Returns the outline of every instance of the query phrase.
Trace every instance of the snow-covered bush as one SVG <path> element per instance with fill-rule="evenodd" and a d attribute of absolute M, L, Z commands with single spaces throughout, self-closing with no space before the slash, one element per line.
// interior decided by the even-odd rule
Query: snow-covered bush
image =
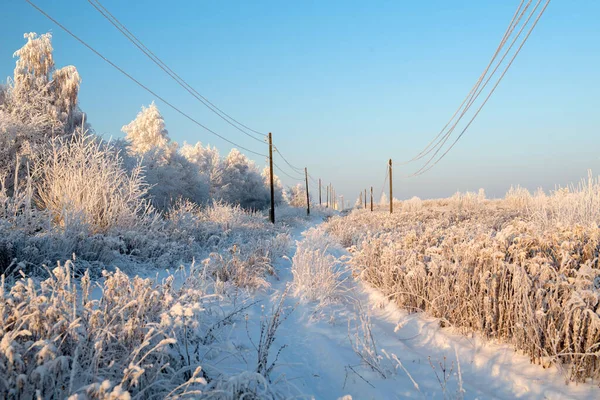
<path fill-rule="evenodd" d="M 285 194 L 284 194 L 286 202 L 293 207 L 306 207 L 306 193 L 305 186 L 299 183 L 294 186 L 289 187 Z"/>
<path fill-rule="evenodd" d="M 184 143 L 181 149 L 181 154 L 198 169 L 200 174 L 206 177 L 209 187 L 209 195 L 211 199 L 216 199 L 219 188 L 219 183 L 221 180 L 223 171 L 223 167 L 219 153 L 216 147 L 212 147 L 208 145 L 204 148 L 201 143 L 197 142 L 194 146 Z"/>
<path fill-rule="evenodd" d="M 228 155 L 222 162 L 222 173 L 217 182 L 217 188 L 216 199 L 223 201 L 229 204 L 239 204 L 242 208 L 247 209 L 259 210 L 266 209 L 270 204 L 270 193 L 264 183 L 263 178 L 254 163 L 236 149 L 232 149 Z"/>
<path fill-rule="evenodd" d="M 419 197 L 414 196 L 411 199 L 401 202 L 401 211 L 404 212 L 415 212 L 421 210 L 423 206 L 422 201 Z"/>
<path fill-rule="evenodd" d="M 41 154 L 36 161 L 37 190 L 38 206 L 48 211 L 55 225 L 67 230 L 74 226 L 82 225 L 92 233 L 105 233 L 114 228 L 134 228 L 152 211 L 144 197 L 147 191 L 147 186 L 143 179 L 141 169 L 137 166 L 130 175 L 124 168 L 118 154 L 106 149 L 98 138 L 80 131 L 67 140 L 60 138 L 52 141 L 49 149 Z"/>
<path fill-rule="evenodd" d="M 339 300 L 343 293 L 343 286 L 345 279 L 341 262 L 328 251 L 331 247 L 336 248 L 336 243 L 320 230 L 312 228 L 305 234 L 304 239 L 297 243 L 297 249 L 292 261 L 293 284 L 292 289 L 294 295 L 306 301 L 316 301 L 321 305 L 334 301 Z"/>

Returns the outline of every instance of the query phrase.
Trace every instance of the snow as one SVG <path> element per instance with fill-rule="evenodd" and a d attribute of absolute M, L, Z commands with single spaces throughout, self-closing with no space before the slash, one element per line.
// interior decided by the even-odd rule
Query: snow
<path fill-rule="evenodd" d="M 544 368 L 530 363 L 529 358 L 516 352 L 509 346 L 487 342 L 476 336 L 466 337 L 449 328 L 441 328 L 438 320 L 422 314 L 410 314 L 386 300 L 380 293 L 360 283 L 348 282 L 347 293 L 351 293 L 351 299 L 321 309 L 314 303 L 298 303 L 298 298 L 286 297 L 285 306 L 295 309 L 277 331 L 276 348 L 286 345 L 280 356 L 274 371 L 278 380 L 285 382 L 300 392 L 318 399 L 334 399 L 350 396 L 355 399 L 411 398 L 490 398 L 511 399 L 515 398 L 580 399 L 600 398 L 600 388 L 591 384 L 565 384 L 566 380 L 556 368 Z M 348 319 L 354 319 L 360 310 L 358 304 L 370 314 L 373 335 L 386 373 L 386 379 L 362 365 L 349 340 Z M 278 293 L 282 293 L 293 278 L 291 272 L 291 260 L 297 247 L 298 241 L 290 254 L 277 265 L 279 280 L 273 282 L 269 293 L 258 295 L 259 303 L 248 311 L 250 321 L 261 315 L 263 305 Z M 454 366 L 447 379 L 445 392 L 442 388 L 444 381 L 439 363 L 443 363 L 445 358 L 448 371 L 453 362 Z M 305 240 L 302 236 L 308 229 L 295 228 L 292 235 L 296 241 Z M 338 258 L 349 254 L 340 247 L 328 251 Z M 402 366 L 392 362 L 396 355 Z M 316 226 L 318 221 L 314 220 L 310 227 Z"/>

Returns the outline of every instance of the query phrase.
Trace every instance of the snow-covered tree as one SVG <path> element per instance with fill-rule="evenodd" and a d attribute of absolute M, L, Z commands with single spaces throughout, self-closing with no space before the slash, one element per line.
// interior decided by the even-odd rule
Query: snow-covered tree
<path fill-rule="evenodd" d="M 200 173 L 199 169 L 182 155 L 177 152 L 177 143 L 171 141 L 162 116 L 154 103 L 147 107 L 142 107 L 141 111 L 133 121 L 122 128 L 127 140 L 129 154 L 139 158 L 144 168 L 147 181 L 152 186 L 149 192 L 153 203 L 158 209 L 165 210 L 178 199 L 187 199 L 197 203 L 202 203 L 208 200 L 208 178 Z"/>
<path fill-rule="evenodd" d="M 285 198 L 288 204 L 293 207 L 306 207 L 306 191 L 304 185 L 299 183 L 294 186 L 289 187 L 285 194 Z"/>
<path fill-rule="evenodd" d="M 265 209 L 270 203 L 270 194 L 264 184 L 262 176 L 254 163 L 236 149 L 232 149 L 228 156 L 223 160 L 222 173 L 217 183 L 218 188 L 216 198 L 231 204 L 238 204 L 242 207 L 248 209 Z"/>
<path fill-rule="evenodd" d="M 74 127 L 81 122 L 82 114 L 77 107 L 78 92 L 81 80 L 77 70 L 74 66 L 67 66 L 56 70 L 52 52 L 51 34 L 47 33 L 39 36 L 35 33 L 28 33 L 23 36 L 28 42 L 13 54 L 17 58 L 13 80 L 9 82 L 5 106 L 5 110 L 22 123 L 33 125 L 38 129 L 40 134 L 52 134 L 58 136 L 63 133 L 71 133 Z"/>
<path fill-rule="evenodd" d="M 194 145 L 190 145 L 185 142 L 180 151 L 183 156 L 190 162 L 196 166 L 202 175 L 206 176 L 209 186 L 209 193 L 211 198 L 216 196 L 223 171 L 223 167 L 218 150 L 214 147 L 208 146 L 205 147 L 199 142 Z"/>
<path fill-rule="evenodd" d="M 0 100 L 0 169 L 9 177 L 8 182 L 12 182 L 18 160 L 30 159 L 48 144 L 50 138 L 66 136 L 72 133 L 75 127 L 82 125 L 83 114 L 78 107 L 78 93 L 81 80 L 75 66 L 69 66 L 56 70 L 52 52 L 51 34 L 38 35 L 34 33 L 28 33 L 23 36 L 28 40 L 23 47 L 13 54 L 17 59 L 13 77 L 1 91 Z"/>
<path fill-rule="evenodd" d="M 383 192 L 380 199 L 379 204 L 383 206 L 383 205 L 387 205 L 389 204 L 389 200 L 385 192 Z"/>
<path fill-rule="evenodd" d="M 357 199 L 354 205 L 355 208 L 361 208 L 365 205 L 363 205 L 363 201 L 362 192 L 357 198 Z"/>
<path fill-rule="evenodd" d="M 273 178 L 274 184 L 274 201 L 277 206 L 283 203 L 283 187 L 281 182 L 278 176 L 274 174 Z M 270 169 L 268 165 L 262 170 L 262 175 L 265 186 L 270 196 Z"/>
<path fill-rule="evenodd" d="M 126 134 L 126 138 L 130 144 L 130 151 L 135 154 L 144 156 L 148 151 L 154 151 L 158 149 L 163 150 L 167 156 L 176 149 L 177 145 L 172 143 L 169 137 L 165 124 L 164 119 L 153 101 L 148 107 L 142 106 L 142 109 L 131 123 L 122 127 L 122 131 Z"/>

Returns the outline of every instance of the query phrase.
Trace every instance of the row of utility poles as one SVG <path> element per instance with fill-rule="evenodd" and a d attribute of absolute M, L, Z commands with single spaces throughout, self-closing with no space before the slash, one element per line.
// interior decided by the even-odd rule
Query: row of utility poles
<path fill-rule="evenodd" d="M 275 223 L 274 183 L 273 158 L 273 152 L 272 135 L 269 131 L 268 137 L 269 147 L 269 160 L 270 182 L 270 193 L 271 197 L 270 212 L 270 222 Z M 327 187 L 326 207 L 329 208 L 331 206 L 335 211 L 337 208 L 337 198 L 334 187 L 330 183 Z M 389 188 L 389 205 L 390 213 L 393 213 L 393 190 L 392 167 L 392 161 L 390 158 L 388 164 Z M 310 202 L 308 176 L 307 167 L 304 168 L 305 176 L 305 183 L 307 215 L 310 215 Z M 371 185 L 370 190 L 370 210 L 372 213 L 374 209 L 373 192 L 373 188 Z M 319 205 L 322 205 L 322 187 L 321 180 L 319 177 Z M 367 209 L 367 188 L 364 191 L 364 208 Z M 341 196 L 342 207 L 343 209 L 344 203 L 343 196 Z M 362 199 L 362 191 L 358 197 Z"/>
<path fill-rule="evenodd" d="M 389 186 L 389 207 L 390 213 L 393 213 L 393 190 L 392 167 L 392 161 L 390 158 L 388 164 Z M 362 190 L 359 194 L 359 198 L 361 201 L 361 206 L 364 205 L 364 209 L 367 209 L 367 189 L 364 189 L 364 203 L 363 200 L 363 194 Z M 374 208 L 373 192 L 373 188 L 371 185 L 370 190 L 370 211 L 373 212 Z"/>
<path fill-rule="evenodd" d="M 273 153 L 272 133 L 270 131 L 268 135 L 269 153 L 269 161 L 270 183 L 270 211 L 269 215 L 271 223 L 275 223 L 275 212 L 274 189 Z M 337 198 L 334 187 L 333 187 L 331 182 L 327 188 L 327 198 L 326 207 L 329 208 L 330 206 L 334 209 L 338 210 L 337 203 Z M 310 198 L 309 193 L 308 172 L 306 167 L 304 168 L 305 176 L 305 182 L 307 215 L 310 215 Z M 322 187 L 320 177 L 319 180 L 319 204 L 322 205 L 322 193 L 321 191 Z M 343 209 L 343 196 L 341 196 L 342 206 Z"/>

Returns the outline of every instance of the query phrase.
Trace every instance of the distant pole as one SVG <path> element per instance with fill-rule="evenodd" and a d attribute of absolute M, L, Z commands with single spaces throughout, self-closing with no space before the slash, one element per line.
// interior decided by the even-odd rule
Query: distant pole
<path fill-rule="evenodd" d="M 367 209 L 367 191 L 368 190 L 364 189 L 364 208 Z"/>
<path fill-rule="evenodd" d="M 305 172 L 306 190 L 307 209 L 307 215 L 310 215 L 310 204 L 309 195 L 308 176 L 307 169 L 305 166 Z"/>
<path fill-rule="evenodd" d="M 337 208 L 337 197 L 335 192 L 335 188 L 332 187 L 333 194 L 332 199 L 333 197 L 333 209 L 336 210 Z"/>
<path fill-rule="evenodd" d="M 329 187 L 328 185 L 326 192 L 327 192 L 326 203 L 326 208 L 329 208 Z"/>
<path fill-rule="evenodd" d="M 319 205 L 322 206 L 322 201 L 321 184 L 321 178 L 319 178 Z"/>
<path fill-rule="evenodd" d="M 329 204 L 332 209 L 333 207 L 333 187 L 331 183 L 329 184 L 330 202 Z"/>
<path fill-rule="evenodd" d="M 274 224 L 275 222 L 275 211 L 274 188 L 274 183 L 273 160 L 273 154 L 272 135 L 270 131 L 268 135 L 269 147 L 269 159 L 270 181 L 270 222 Z"/>
<path fill-rule="evenodd" d="M 390 209 L 390 213 L 393 213 L 393 188 L 392 169 L 392 159 L 389 159 L 389 193 Z"/>
<path fill-rule="evenodd" d="M 370 204 L 371 212 L 373 212 L 373 188 L 371 185 L 370 190 Z"/>

